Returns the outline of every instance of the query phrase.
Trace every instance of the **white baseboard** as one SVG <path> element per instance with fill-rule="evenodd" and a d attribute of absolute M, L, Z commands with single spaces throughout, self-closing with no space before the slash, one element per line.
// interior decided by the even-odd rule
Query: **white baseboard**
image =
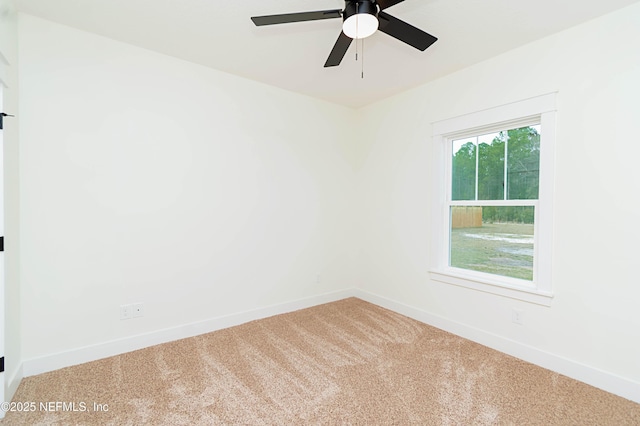
<path fill-rule="evenodd" d="M 318 305 L 335 301 L 355 296 L 353 288 L 319 295 L 220 317 L 124 338 L 84 347 L 36 358 L 25 360 L 20 371 L 26 377 L 39 374 L 124 353 L 156 345 L 190 337 L 242 324 L 247 322 L 311 307 Z"/>
<path fill-rule="evenodd" d="M 640 383 L 568 359 L 470 326 L 455 322 L 408 305 L 359 289 L 353 288 L 247 311 L 239 313 L 120 339 L 37 358 L 26 360 L 10 380 L 8 386 L 8 395 L 13 396 L 22 378 L 108 357 L 151 346 L 194 336 L 242 324 L 251 321 L 352 297 L 357 297 L 361 299 L 507 354 L 575 379 L 630 400 L 640 403 Z"/>
<path fill-rule="evenodd" d="M 625 378 L 530 346 L 466 325 L 430 313 L 360 289 L 356 289 L 354 296 L 366 301 L 467 339 L 507 354 L 566 376 L 638 403 L 640 403 L 640 383 Z"/>
<path fill-rule="evenodd" d="M 11 401 L 17 390 L 23 377 L 23 365 L 21 364 L 13 374 L 12 376 L 8 378 L 6 382 L 5 395 L 5 401 Z M 7 374 L 6 370 L 4 374 Z"/>

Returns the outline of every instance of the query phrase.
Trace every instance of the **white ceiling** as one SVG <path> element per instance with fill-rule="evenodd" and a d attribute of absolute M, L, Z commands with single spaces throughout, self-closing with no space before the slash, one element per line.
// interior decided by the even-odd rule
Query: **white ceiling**
<path fill-rule="evenodd" d="M 322 67 L 341 30 L 341 19 L 335 19 L 260 27 L 254 27 L 250 16 L 344 8 L 343 0 L 15 0 L 18 9 L 23 12 L 261 82 L 350 107 L 360 107 L 416 86 L 519 46 L 636 2 L 631 0 L 407 0 L 390 8 L 386 12 L 439 38 L 433 46 L 421 52 L 381 32 L 366 39 L 364 49 L 364 80 L 360 76 L 361 62 L 355 62 L 355 42 L 350 48 L 339 67 L 327 68 Z"/>

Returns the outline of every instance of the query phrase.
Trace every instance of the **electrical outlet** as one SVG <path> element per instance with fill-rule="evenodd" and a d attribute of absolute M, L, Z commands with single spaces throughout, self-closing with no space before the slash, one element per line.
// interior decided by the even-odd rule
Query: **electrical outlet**
<path fill-rule="evenodd" d="M 132 306 L 132 316 L 135 317 L 140 317 L 144 316 L 144 304 L 142 303 L 136 303 L 130 306 Z"/>
<path fill-rule="evenodd" d="M 134 304 L 120 305 L 120 319 L 123 320 L 130 319 L 136 317 L 140 317 L 144 316 L 144 303 L 136 303 Z"/>
<path fill-rule="evenodd" d="M 516 324 L 523 325 L 523 320 L 524 312 L 521 310 L 513 308 L 512 313 L 512 322 Z"/>
<path fill-rule="evenodd" d="M 120 320 L 124 320 L 132 318 L 133 314 L 132 305 L 121 305 L 120 308 Z"/>

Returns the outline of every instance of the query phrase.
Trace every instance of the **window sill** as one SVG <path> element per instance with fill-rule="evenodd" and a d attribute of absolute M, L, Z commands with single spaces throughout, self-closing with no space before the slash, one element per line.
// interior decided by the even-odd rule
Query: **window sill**
<path fill-rule="evenodd" d="M 527 287 L 492 281 L 471 275 L 466 275 L 450 270 L 431 270 L 430 273 L 431 278 L 436 281 L 472 289 L 501 296 L 524 301 L 545 306 L 550 306 L 553 296 L 551 293 L 541 291 L 532 287 Z"/>

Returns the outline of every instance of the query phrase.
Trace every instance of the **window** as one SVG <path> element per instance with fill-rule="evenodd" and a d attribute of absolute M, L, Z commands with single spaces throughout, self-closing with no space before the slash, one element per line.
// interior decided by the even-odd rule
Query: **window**
<path fill-rule="evenodd" d="M 447 120 L 433 124 L 436 159 L 442 164 L 434 164 L 434 193 L 441 202 L 432 210 L 434 239 L 431 252 L 431 277 L 435 280 L 547 305 L 551 298 L 551 213 L 553 161 L 553 149 L 555 137 L 555 93 Z"/>

